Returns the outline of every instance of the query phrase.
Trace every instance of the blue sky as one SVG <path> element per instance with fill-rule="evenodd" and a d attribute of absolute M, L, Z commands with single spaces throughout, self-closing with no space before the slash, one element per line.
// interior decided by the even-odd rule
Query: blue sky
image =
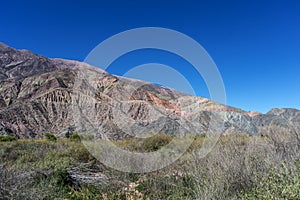
<path fill-rule="evenodd" d="M 89 52 L 102 41 L 115 34 L 132 28 L 152 26 L 170 28 L 181 32 L 193 38 L 203 46 L 214 60 L 223 78 L 226 89 L 228 104 L 246 110 L 254 110 L 266 112 L 273 107 L 292 107 L 300 109 L 300 94 L 299 90 L 300 82 L 300 1 L 296 0 L 279 1 L 275 0 L 264 0 L 260 1 L 252 0 L 225 0 L 216 1 L 212 0 L 200 1 L 161 0 L 101 1 L 12 1 L 1 1 L 0 24 L 0 41 L 18 49 L 28 49 L 48 57 L 58 57 L 83 61 Z M 190 80 L 197 95 L 209 97 L 205 84 L 199 77 L 194 77 L 193 72 L 185 61 L 173 55 L 157 51 L 132 52 L 122 57 L 115 62 L 110 71 L 116 74 L 121 74 L 132 66 L 149 62 L 156 62 L 172 66 L 180 71 Z"/>

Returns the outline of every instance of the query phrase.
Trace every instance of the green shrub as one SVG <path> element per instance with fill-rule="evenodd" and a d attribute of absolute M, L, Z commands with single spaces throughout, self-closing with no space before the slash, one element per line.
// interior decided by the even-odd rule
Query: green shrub
<path fill-rule="evenodd" d="M 72 181 L 69 173 L 66 169 L 62 168 L 63 169 L 58 169 L 52 174 L 53 176 L 56 180 L 56 184 L 61 187 L 71 186 L 72 185 Z"/>
<path fill-rule="evenodd" d="M 51 133 L 45 133 L 44 136 L 45 136 L 47 140 L 52 141 L 56 141 L 57 139 L 55 135 Z"/>
<path fill-rule="evenodd" d="M 16 137 L 9 135 L 0 135 L 0 142 L 7 142 L 16 140 Z"/>
<path fill-rule="evenodd" d="M 148 152 L 160 150 L 159 149 L 162 147 L 168 144 L 172 139 L 172 137 L 168 135 L 164 134 L 157 134 L 157 135 L 147 138 L 143 141 L 142 145 L 142 149 Z"/>
<path fill-rule="evenodd" d="M 157 134 L 146 138 L 132 138 L 116 141 L 115 144 L 120 147 L 127 150 L 137 152 L 151 152 L 159 150 L 161 148 L 171 142 L 172 138 L 173 137 L 165 134 Z"/>
<path fill-rule="evenodd" d="M 73 141 L 80 141 L 81 139 L 80 140 L 80 135 L 78 134 L 72 134 L 70 139 Z"/>
<path fill-rule="evenodd" d="M 83 162 L 85 163 L 90 161 L 93 160 L 94 160 L 94 158 L 86 148 L 82 145 L 74 145 L 76 146 L 72 146 L 68 148 L 68 153 L 69 151 L 72 156 L 72 158 L 76 160 L 76 161 Z M 82 143 L 77 143 L 80 144 Z"/>
<path fill-rule="evenodd" d="M 272 167 L 268 173 L 257 176 L 258 185 L 249 191 L 244 194 L 244 199 L 260 199 L 264 200 L 275 199 L 300 199 L 300 166 L 296 166 L 296 170 L 292 170 L 283 163 L 278 170 Z"/>
<path fill-rule="evenodd" d="M 140 176 L 139 174 L 135 173 L 129 173 L 128 176 L 129 176 L 129 180 L 132 182 L 137 182 L 139 180 Z"/>

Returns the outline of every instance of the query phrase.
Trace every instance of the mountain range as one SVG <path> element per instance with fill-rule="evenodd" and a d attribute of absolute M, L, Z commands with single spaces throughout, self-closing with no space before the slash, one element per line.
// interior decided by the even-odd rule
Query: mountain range
<path fill-rule="evenodd" d="M 194 133 L 200 135 L 210 132 L 225 134 L 237 133 L 254 135 L 259 134 L 262 129 L 274 124 L 280 126 L 295 126 L 300 124 L 300 111 L 292 108 L 275 108 L 264 114 L 257 112 L 250 112 L 217 103 L 203 97 L 193 96 L 165 87 L 145 82 L 140 80 L 130 79 L 110 74 L 105 71 L 82 62 L 60 59 L 50 59 L 27 50 L 17 50 L 0 42 L 0 135 L 12 135 L 18 138 L 42 138 L 45 132 L 50 132 L 60 137 L 67 137 L 76 132 L 84 133 L 93 132 L 96 138 L 115 140 L 159 132 L 173 135 L 177 134 Z"/>

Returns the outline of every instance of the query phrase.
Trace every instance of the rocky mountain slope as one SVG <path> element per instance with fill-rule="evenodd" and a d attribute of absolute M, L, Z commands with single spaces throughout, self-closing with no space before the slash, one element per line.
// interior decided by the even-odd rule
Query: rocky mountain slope
<path fill-rule="evenodd" d="M 110 139 L 114 140 L 157 132 L 172 134 L 179 134 L 190 133 L 203 134 L 211 131 L 225 134 L 236 133 L 257 134 L 261 128 L 273 124 L 284 126 L 300 125 L 300 111 L 295 109 L 273 109 L 266 114 L 245 111 L 213 102 L 205 98 L 192 96 L 167 88 L 137 80 L 120 77 L 113 75 L 84 63 L 60 59 L 49 59 L 26 50 L 16 50 L 0 42 L 0 135 L 14 135 L 20 138 L 42 138 L 44 132 L 51 132 L 60 136 L 65 137 L 74 132 L 95 133 L 96 138 Z"/>

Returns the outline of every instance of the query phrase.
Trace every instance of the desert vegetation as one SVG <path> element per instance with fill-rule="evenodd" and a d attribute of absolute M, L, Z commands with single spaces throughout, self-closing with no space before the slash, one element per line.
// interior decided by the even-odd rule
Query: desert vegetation
<path fill-rule="evenodd" d="M 221 136 L 213 150 L 205 158 L 200 158 L 199 151 L 206 137 L 196 137 L 190 148 L 181 158 L 171 165 L 155 172 L 140 174 L 120 172 L 106 167 L 89 154 L 80 141 L 78 135 L 68 138 L 59 138 L 55 139 L 51 136 L 38 140 L 11 140 L 5 139 L 0 141 L 0 199 L 296 199 L 300 199 L 300 128 L 293 129 L 285 127 L 270 126 L 261 131 L 258 135 L 233 135 Z M 173 137 L 163 134 L 158 134 L 152 137 L 144 139 L 140 138 L 135 138 L 118 141 L 114 144 L 131 151 L 144 152 L 155 151 L 171 141 Z"/>
<path fill-rule="evenodd" d="M 12 141 L 16 140 L 16 137 L 8 135 L 0 135 L 0 142 L 3 142 Z"/>

